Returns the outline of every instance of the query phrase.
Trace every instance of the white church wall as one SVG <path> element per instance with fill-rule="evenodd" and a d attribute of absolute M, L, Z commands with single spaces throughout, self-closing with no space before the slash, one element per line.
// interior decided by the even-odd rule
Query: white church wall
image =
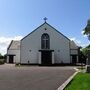
<path fill-rule="evenodd" d="M 55 57 L 54 60 L 55 58 L 55 63 L 62 63 L 60 62 L 69 63 L 70 61 L 70 51 L 69 44 L 69 40 L 67 39 L 62 35 L 55 30 L 50 27 L 48 27 L 48 32 L 50 35 L 50 39 L 51 37 L 50 42 L 51 44 L 50 45 L 51 49 L 55 50 L 54 51 Z"/>
<path fill-rule="evenodd" d="M 55 30 L 46 24 L 45 24 L 39 28 L 35 31 L 29 35 L 21 41 L 21 63 L 27 63 L 29 61 L 31 63 L 39 63 L 39 51 L 37 51 L 41 49 L 41 38 L 42 34 L 47 33 L 50 37 L 50 49 L 54 50 L 54 59 L 55 61 L 53 62 L 58 63 L 62 62 L 66 63 L 70 63 L 70 51 L 69 44 L 69 40 L 62 35 L 60 34 Z M 44 29 L 46 28 L 47 30 Z"/>
<path fill-rule="evenodd" d="M 14 58 L 14 63 L 20 63 L 20 50 L 8 50 L 7 54 L 11 55 L 15 55 Z M 9 57 L 7 57 L 7 62 L 9 62 Z"/>
<path fill-rule="evenodd" d="M 78 50 L 71 50 L 71 55 L 78 55 Z"/>

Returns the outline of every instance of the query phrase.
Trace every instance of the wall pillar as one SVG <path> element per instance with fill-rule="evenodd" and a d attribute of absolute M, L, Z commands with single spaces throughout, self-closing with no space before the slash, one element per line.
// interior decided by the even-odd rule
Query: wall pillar
<path fill-rule="evenodd" d="M 52 52 L 52 64 L 56 63 L 54 61 L 54 52 Z"/>
<path fill-rule="evenodd" d="M 77 64 L 78 62 L 78 54 L 77 56 Z"/>
<path fill-rule="evenodd" d="M 39 52 L 39 64 L 41 64 L 41 52 Z"/>
<path fill-rule="evenodd" d="M 72 56 L 70 54 L 70 63 L 72 63 Z"/>

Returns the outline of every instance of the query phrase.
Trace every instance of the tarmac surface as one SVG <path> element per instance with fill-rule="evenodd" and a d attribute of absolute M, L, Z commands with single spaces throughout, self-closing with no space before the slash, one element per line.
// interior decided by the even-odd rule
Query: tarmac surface
<path fill-rule="evenodd" d="M 74 67 L 52 67 L 32 66 L 15 67 L 14 63 L 13 65 L 11 64 L 12 65 L 8 64 L 4 64 L 6 65 L 0 65 L 0 90 L 55 90 L 67 80 L 75 71 L 73 68 Z"/>

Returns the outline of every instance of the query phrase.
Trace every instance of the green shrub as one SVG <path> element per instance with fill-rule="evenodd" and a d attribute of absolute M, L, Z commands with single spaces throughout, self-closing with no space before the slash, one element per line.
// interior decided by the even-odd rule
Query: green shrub
<path fill-rule="evenodd" d="M 5 63 L 5 60 L 4 59 L 0 59 L 0 65 Z"/>

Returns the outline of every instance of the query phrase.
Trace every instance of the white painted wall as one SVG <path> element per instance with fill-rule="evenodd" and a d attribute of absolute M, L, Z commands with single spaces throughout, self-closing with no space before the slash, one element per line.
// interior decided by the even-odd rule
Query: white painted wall
<path fill-rule="evenodd" d="M 14 63 L 20 63 L 20 50 L 9 50 L 8 49 L 7 54 L 11 55 L 15 55 L 14 58 Z M 7 62 L 9 62 L 9 56 L 7 56 Z"/>
<path fill-rule="evenodd" d="M 70 53 L 69 40 L 65 38 L 62 34 L 59 33 L 47 24 L 46 23 L 44 24 L 35 31 L 22 40 L 21 41 L 21 55 L 20 53 L 21 57 L 21 63 L 27 63 L 29 61 L 31 63 L 39 63 L 39 54 L 38 50 L 42 49 L 41 48 L 41 38 L 42 34 L 46 33 L 49 34 L 50 38 L 50 49 L 54 50 L 54 58 L 55 62 L 54 60 L 55 63 L 59 63 L 63 61 L 65 63 L 70 63 Z M 47 28 L 47 30 L 44 29 Z"/>
<path fill-rule="evenodd" d="M 75 43 L 74 41 L 70 41 L 70 43 L 71 55 L 78 55 L 78 47 Z"/>
<path fill-rule="evenodd" d="M 71 56 L 73 54 L 74 55 L 78 55 L 78 50 L 73 50 L 75 49 L 71 50 Z"/>

